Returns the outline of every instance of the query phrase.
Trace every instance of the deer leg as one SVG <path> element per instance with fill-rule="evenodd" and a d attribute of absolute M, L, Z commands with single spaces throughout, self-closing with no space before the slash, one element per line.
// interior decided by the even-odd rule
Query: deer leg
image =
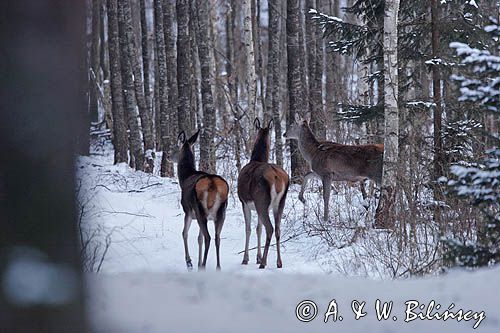
<path fill-rule="evenodd" d="M 298 197 L 301 202 L 305 204 L 305 200 L 304 195 L 303 197 L 307 185 L 310 179 L 311 179 L 317 176 L 317 174 L 313 171 L 309 171 L 304 177 L 303 182 L 301 186 L 301 189 L 299 193 Z"/>
<path fill-rule="evenodd" d="M 197 218 L 200 228 L 204 238 L 205 246 L 203 260 L 201 267 L 203 269 L 205 268 L 209 250 L 211 240 L 209 232 L 208 233 L 207 221 L 206 217 L 198 215 Z"/>
<path fill-rule="evenodd" d="M 262 256 L 261 249 L 261 245 L 262 227 L 262 222 L 260 218 L 259 217 L 256 229 L 257 237 L 257 250 L 256 263 L 259 264 L 261 263 Z"/>
<path fill-rule="evenodd" d="M 271 240 L 273 232 L 273 227 L 271 221 L 269 217 L 269 213 L 268 209 L 269 205 L 267 203 L 271 200 L 263 200 L 259 205 L 256 201 L 256 207 L 258 214 L 258 216 L 266 230 L 266 239 L 263 256 L 259 268 L 264 269 L 267 263 L 267 258 Z"/>
<path fill-rule="evenodd" d="M 215 223 L 215 241 L 216 247 L 217 267 L 216 265 L 217 270 L 221 270 L 220 261 L 220 236 L 223 225 L 224 224 L 225 214 L 224 209 L 225 211 L 225 207 L 221 207 L 220 209 L 219 207 L 219 212 L 217 214 L 217 219 Z"/>
<path fill-rule="evenodd" d="M 198 268 L 200 268 L 202 264 L 202 254 L 203 238 L 203 234 L 200 227 L 198 237 Z"/>
<path fill-rule="evenodd" d="M 285 201 L 285 198 L 282 198 L 280 202 L 278 210 L 274 211 L 275 231 L 276 244 L 277 254 L 277 268 L 282 268 L 282 263 L 280 251 L 280 231 L 281 219 Z"/>
<path fill-rule="evenodd" d="M 251 211 L 247 204 L 243 202 L 243 211 L 245 222 L 245 229 L 246 233 L 245 244 L 245 249 L 242 264 L 247 265 L 249 260 L 249 241 L 251 233 Z"/>
<path fill-rule="evenodd" d="M 324 221 L 328 221 L 329 217 L 329 203 L 331 191 L 331 187 L 332 179 L 331 175 L 329 175 L 322 178 L 323 188 L 324 211 L 324 218 L 323 216 Z"/>
<path fill-rule="evenodd" d="M 186 213 L 184 219 L 184 229 L 183 227 L 182 235 L 184 243 L 185 255 L 185 259 L 187 267 L 188 270 L 192 270 L 192 262 L 189 254 L 188 243 L 188 234 L 192 220 L 191 216 L 190 215 Z"/>
<path fill-rule="evenodd" d="M 363 200 L 366 200 L 367 196 L 367 193 L 365 187 L 365 181 L 363 180 L 361 181 L 360 182 L 360 188 L 362 195 Z"/>

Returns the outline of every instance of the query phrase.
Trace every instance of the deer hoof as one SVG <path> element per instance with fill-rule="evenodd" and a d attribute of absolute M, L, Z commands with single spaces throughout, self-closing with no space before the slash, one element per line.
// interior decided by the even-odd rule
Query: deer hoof
<path fill-rule="evenodd" d="M 259 269 L 264 269 L 265 267 L 265 265 L 261 263 L 259 266 Z"/>
<path fill-rule="evenodd" d="M 242 260 L 242 265 L 247 265 L 248 263 L 248 258 L 247 260 L 246 258 Z"/>
<path fill-rule="evenodd" d="M 192 271 L 193 267 L 191 260 L 187 261 L 186 262 L 186 263 L 188 271 Z"/>
<path fill-rule="evenodd" d="M 221 266 L 217 266 L 216 269 L 217 271 L 221 271 Z"/>
<path fill-rule="evenodd" d="M 282 262 L 277 262 L 277 268 L 282 268 Z"/>
<path fill-rule="evenodd" d="M 260 264 L 261 262 L 261 256 L 257 256 L 256 259 L 256 264 Z"/>

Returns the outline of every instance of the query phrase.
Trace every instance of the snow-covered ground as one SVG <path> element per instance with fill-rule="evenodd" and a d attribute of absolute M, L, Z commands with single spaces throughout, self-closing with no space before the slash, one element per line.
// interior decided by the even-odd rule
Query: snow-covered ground
<path fill-rule="evenodd" d="M 359 332 L 369 330 L 376 332 L 397 332 L 403 329 L 414 332 L 444 331 L 448 332 L 471 331 L 477 318 L 467 322 L 416 320 L 405 323 L 405 301 L 414 300 L 427 304 L 433 299 L 441 305 L 440 313 L 454 303 L 453 311 L 460 309 L 485 312 L 486 319 L 481 321 L 478 330 L 485 332 L 500 332 L 500 302 L 497 284 L 500 276 L 500 269 L 486 269 L 475 272 L 456 271 L 437 277 L 399 281 L 378 281 L 366 278 L 341 276 L 339 266 L 350 264 L 355 268 L 359 263 L 349 257 L 350 248 L 332 251 L 324 247 L 320 239 L 306 234 L 299 220 L 313 218 L 314 207 L 305 208 L 297 199 L 297 189 L 292 187 L 287 202 L 282 229 L 282 247 L 283 269 L 277 269 L 275 248 L 271 247 L 266 270 L 259 270 L 255 262 L 256 250 L 251 250 L 251 263 L 247 266 L 241 265 L 244 242 L 244 222 L 236 192 L 232 191 L 221 239 L 221 258 L 222 272 L 215 272 L 215 248 L 212 241 L 206 272 L 186 272 L 182 236 L 183 220 L 179 187 L 176 180 L 134 171 L 124 164 L 113 166 L 110 150 L 104 149 L 89 157 L 79 157 L 77 183 L 81 211 L 82 239 L 87 246 L 87 269 L 100 272 L 88 274 L 88 310 L 94 332 L 252 332 L 258 330 L 264 332 L 326 331 Z M 305 323 L 298 320 L 295 313 L 297 304 L 306 299 L 314 301 L 318 309 L 317 317 L 311 322 Z M 394 301 L 391 318 L 378 322 L 375 316 L 375 300 Z M 323 317 L 332 298 L 336 300 L 342 321 L 323 323 Z M 190 229 L 190 251 L 193 262 L 197 262 L 197 240 L 198 228 L 195 221 Z M 352 300 L 365 301 L 367 316 L 356 321 L 350 305 Z M 366 209 L 362 208 L 348 210 L 354 220 L 362 222 Z M 359 199 L 338 196 L 333 206 L 341 207 Z M 251 248 L 256 245 L 255 228 L 252 228 Z M 234 175 L 225 175 L 234 190 Z M 377 276 L 365 270 L 360 275 Z M 214 235 L 212 223 L 208 229 Z M 344 272 L 357 272 L 350 268 Z"/>

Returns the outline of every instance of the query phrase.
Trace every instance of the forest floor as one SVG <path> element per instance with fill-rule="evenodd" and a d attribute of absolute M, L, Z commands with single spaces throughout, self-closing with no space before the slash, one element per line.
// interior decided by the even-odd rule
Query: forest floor
<path fill-rule="evenodd" d="M 500 268 L 473 272 L 453 271 L 444 276 L 400 281 L 378 281 L 366 278 L 341 276 L 339 267 L 349 262 L 348 250 L 329 250 L 317 236 L 308 235 L 297 221 L 315 217 L 315 208 L 304 208 L 297 198 L 297 188 L 292 187 L 287 202 L 283 224 L 282 247 L 283 269 L 276 269 L 276 248 L 271 246 L 266 269 L 260 271 L 255 263 L 256 249 L 250 251 L 250 265 L 241 265 L 244 245 L 244 222 L 239 201 L 235 191 L 231 195 L 221 238 L 221 273 L 215 272 L 215 244 L 211 244 L 206 272 L 196 273 L 198 226 L 194 220 L 189 235 L 190 254 L 196 269 L 187 273 L 182 239 L 183 213 L 180 204 L 180 190 L 176 179 L 164 178 L 135 171 L 124 164 L 113 165 L 112 151 L 108 147 L 94 152 L 90 157 L 79 157 L 77 165 L 77 184 L 81 213 L 82 238 L 87 245 L 87 253 L 96 253 L 86 261 L 87 270 L 101 272 L 88 275 L 90 289 L 88 296 L 89 312 L 93 331 L 101 332 L 248 332 L 258 330 L 266 332 L 330 331 L 334 329 L 353 332 L 370 330 L 374 332 L 397 332 L 405 328 L 414 332 L 440 331 L 445 332 L 471 331 L 478 319 L 467 322 L 428 320 L 415 320 L 405 324 L 405 300 L 416 300 L 426 304 L 433 300 L 440 304 L 443 312 L 454 302 L 453 312 L 460 308 L 466 310 L 485 311 L 487 318 L 480 323 L 479 330 L 485 332 L 498 332 L 500 327 L 500 299 L 494 286 L 500 275 Z M 318 308 L 318 317 L 308 324 L 296 319 L 295 306 L 304 299 L 314 300 Z M 374 312 L 375 300 L 394 301 L 393 312 L 399 319 L 378 322 Z M 342 321 L 323 323 L 324 315 L 332 298 L 336 300 Z M 356 321 L 351 308 L 351 300 L 366 301 L 366 317 Z M 251 242 L 251 249 L 256 245 L 255 225 L 256 219 L 254 215 Z M 366 271 L 358 275 L 378 277 Z M 345 205 L 344 198 L 337 198 L 341 205 Z M 208 229 L 214 235 L 213 222 Z"/>

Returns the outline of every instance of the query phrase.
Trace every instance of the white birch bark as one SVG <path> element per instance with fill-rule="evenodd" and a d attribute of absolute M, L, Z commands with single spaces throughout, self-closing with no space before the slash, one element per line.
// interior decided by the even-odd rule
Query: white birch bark
<path fill-rule="evenodd" d="M 384 139 L 384 155 L 382 184 L 379 205 L 377 209 L 375 227 L 381 227 L 392 228 L 394 224 L 392 208 L 394 203 L 395 198 L 394 194 L 397 184 L 398 146 L 399 121 L 398 104 L 398 74 L 397 51 L 397 24 L 399 5 L 399 0 L 386 0 L 385 5 L 384 28 L 384 111 L 385 118 L 384 129 L 385 134 Z"/>
<path fill-rule="evenodd" d="M 247 76 L 246 80 L 248 103 L 247 113 L 252 122 L 256 115 L 255 109 L 256 101 L 256 94 L 257 80 L 255 66 L 255 59 L 253 35 L 252 33 L 251 0 L 243 0 L 242 3 L 243 17 L 244 15 L 243 31 L 244 41 L 246 57 L 246 68 Z"/>

